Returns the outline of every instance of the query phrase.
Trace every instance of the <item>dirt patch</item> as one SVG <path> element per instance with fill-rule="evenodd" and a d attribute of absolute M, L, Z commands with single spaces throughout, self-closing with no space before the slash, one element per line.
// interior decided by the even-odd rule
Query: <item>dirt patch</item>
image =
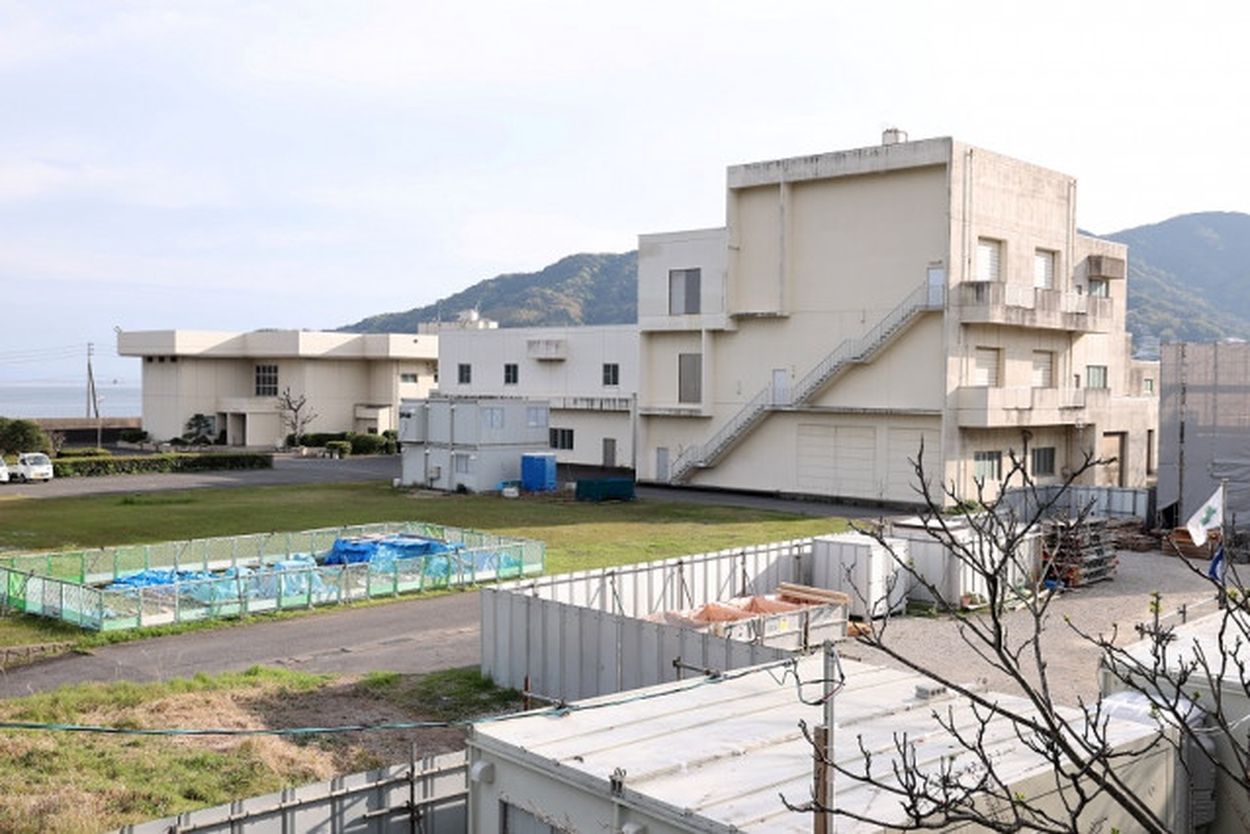
<path fill-rule="evenodd" d="M 119 723 L 142 727 L 220 728 L 238 730 L 380 724 L 427 720 L 427 716 L 416 714 L 357 690 L 357 678 L 344 678 L 311 691 L 295 692 L 274 687 L 254 689 L 177 694 L 132 708 L 84 717 L 87 723 Z M 430 728 L 399 731 L 366 731 L 288 736 L 170 736 L 170 744 L 222 752 L 233 750 L 247 743 L 273 771 L 310 780 L 328 779 L 335 774 L 369 769 L 407 761 L 415 743 L 417 756 L 440 754 L 464 747 L 464 731 L 452 728 Z"/>

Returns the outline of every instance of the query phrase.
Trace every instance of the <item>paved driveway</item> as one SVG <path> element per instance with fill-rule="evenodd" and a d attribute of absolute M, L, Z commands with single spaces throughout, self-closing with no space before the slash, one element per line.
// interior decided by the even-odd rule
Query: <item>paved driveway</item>
<path fill-rule="evenodd" d="M 212 472 L 144 474 L 55 479 L 49 483 L 0 484 L 0 497 L 15 495 L 36 498 L 153 491 L 213 487 L 257 486 L 382 480 L 389 481 L 400 476 L 401 460 L 398 456 L 371 456 L 339 460 L 275 456 L 274 469 Z"/>
<path fill-rule="evenodd" d="M 479 595 L 472 591 L 443 596 L 348 609 L 322 611 L 308 616 L 142 640 L 102 647 L 87 655 L 71 654 L 0 673 L 0 697 L 11 697 L 49 690 L 65 684 L 89 681 L 151 681 L 245 669 L 254 665 L 277 666 L 318 673 L 360 673 L 376 670 L 417 673 L 475 664 L 479 657 Z"/>

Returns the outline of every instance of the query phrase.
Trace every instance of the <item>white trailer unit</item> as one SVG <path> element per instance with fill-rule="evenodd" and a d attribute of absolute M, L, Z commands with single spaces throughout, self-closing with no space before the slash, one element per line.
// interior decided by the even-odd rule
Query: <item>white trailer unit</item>
<path fill-rule="evenodd" d="M 906 605 L 910 578 L 906 571 L 899 568 L 899 560 L 907 561 L 909 543 L 902 539 L 891 539 L 887 542 L 894 551 L 893 555 L 882 543 L 863 533 L 843 533 L 816 537 L 813 542 L 812 585 L 845 592 L 851 597 L 850 616 L 858 618 L 875 618 L 901 612 Z"/>
<path fill-rule="evenodd" d="M 1028 585 L 1036 578 L 1040 562 L 1040 536 L 1027 535 L 1011 559 L 1003 561 L 1001 551 L 975 531 L 964 519 L 957 517 L 942 519 L 947 529 L 942 531 L 937 520 L 909 517 L 890 521 L 888 531 L 891 536 L 906 541 L 911 567 L 924 581 L 912 581 L 908 591 L 911 601 L 955 608 L 968 606 L 986 598 L 985 571 L 979 568 L 1003 565 L 1009 583 L 1016 586 Z M 952 541 L 962 548 L 963 559 L 945 544 L 946 539 Z M 936 598 L 929 585 L 938 591 Z"/>

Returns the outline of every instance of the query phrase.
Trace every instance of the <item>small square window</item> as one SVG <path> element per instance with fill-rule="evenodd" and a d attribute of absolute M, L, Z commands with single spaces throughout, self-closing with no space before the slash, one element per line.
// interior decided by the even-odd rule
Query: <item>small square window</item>
<path fill-rule="evenodd" d="M 981 482 L 996 481 L 1001 480 L 1002 460 L 1002 451 L 980 451 L 974 453 L 974 477 Z"/>
<path fill-rule="evenodd" d="M 604 386 L 613 387 L 619 386 L 620 367 L 618 363 L 603 363 L 603 373 L 602 377 Z"/>
<path fill-rule="evenodd" d="M 699 314 L 701 310 L 701 269 L 696 267 L 691 269 L 677 269 L 669 271 L 669 315 Z"/>
<path fill-rule="evenodd" d="M 467 454 L 457 454 L 453 456 L 454 470 L 458 474 L 469 474 L 471 469 L 470 464 L 470 456 Z"/>
<path fill-rule="evenodd" d="M 517 385 L 519 377 L 519 369 L 517 364 L 513 363 L 504 363 L 504 385 Z"/>
<path fill-rule="evenodd" d="M 504 426 L 504 410 L 502 407 L 493 406 L 489 407 L 483 407 L 481 410 L 482 423 L 484 427 L 494 429 L 502 429 Z"/>
<path fill-rule="evenodd" d="M 464 385 L 471 384 L 472 372 L 471 365 L 466 363 L 460 363 L 458 366 L 458 383 Z"/>
<path fill-rule="evenodd" d="M 535 428 L 548 427 L 549 408 L 545 406 L 527 406 L 526 410 L 527 426 Z"/>
<path fill-rule="evenodd" d="M 554 449 L 563 450 L 572 450 L 574 447 L 574 434 L 573 429 L 563 428 L 550 428 L 549 433 L 550 447 Z"/>
<path fill-rule="evenodd" d="M 1057 254 L 1054 250 L 1036 249 L 1034 259 L 1034 287 L 1040 289 L 1053 289 L 1055 281 Z"/>
<path fill-rule="evenodd" d="M 1032 470 L 1031 474 L 1035 477 L 1044 476 L 1052 476 L 1055 472 L 1055 447 L 1036 447 L 1031 450 L 1032 466 Z"/>
<path fill-rule="evenodd" d="M 1088 282 L 1088 296 L 1095 297 L 1106 298 L 1110 296 L 1109 283 L 1108 279 L 1096 278 L 1091 278 Z"/>
<path fill-rule="evenodd" d="M 1154 379 L 1147 377 L 1143 379 L 1143 389 L 1145 394 L 1153 394 L 1155 390 Z"/>
<path fill-rule="evenodd" d="M 1101 365 L 1086 365 L 1086 387 L 1094 389 L 1103 389 L 1108 388 L 1108 375 L 1107 366 Z"/>
<path fill-rule="evenodd" d="M 276 396 L 278 392 L 278 366 L 274 364 L 257 364 L 255 368 L 255 396 Z"/>
<path fill-rule="evenodd" d="M 400 373 L 400 382 L 408 384 L 417 383 L 419 380 L 418 374 L 414 373 Z"/>

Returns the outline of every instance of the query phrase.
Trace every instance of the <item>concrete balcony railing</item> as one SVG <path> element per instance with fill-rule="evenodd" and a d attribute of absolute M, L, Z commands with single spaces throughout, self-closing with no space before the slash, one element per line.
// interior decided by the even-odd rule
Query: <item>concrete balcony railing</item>
<path fill-rule="evenodd" d="M 1079 293 L 997 282 L 964 282 L 956 286 L 954 305 L 962 322 L 971 324 L 980 323 L 1082 332 L 1109 332 L 1112 325 L 1111 299 L 1091 296 Z"/>
<path fill-rule="evenodd" d="M 1106 407 L 1111 392 L 1107 389 L 1044 388 L 1014 387 L 980 387 L 966 386 L 956 390 L 956 404 L 959 426 L 963 428 L 1000 428 L 1054 425 L 1072 425 L 1091 422 L 1098 411 Z"/>

